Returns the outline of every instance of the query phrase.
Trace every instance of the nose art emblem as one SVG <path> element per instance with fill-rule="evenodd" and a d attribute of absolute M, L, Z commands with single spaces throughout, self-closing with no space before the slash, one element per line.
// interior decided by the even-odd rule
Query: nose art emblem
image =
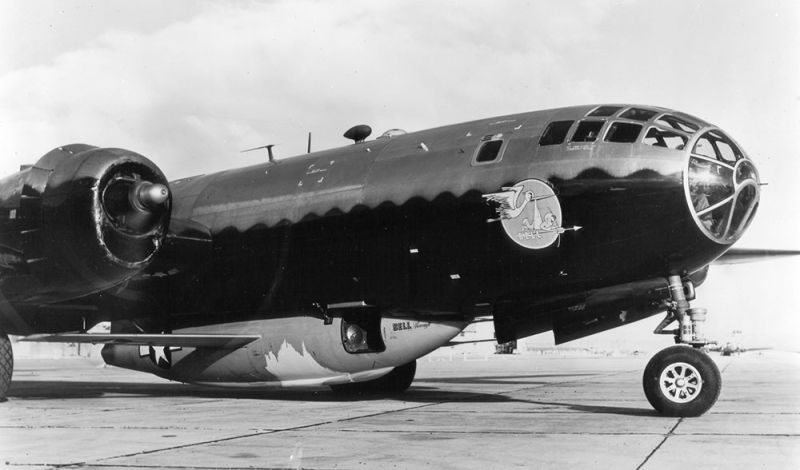
<path fill-rule="evenodd" d="M 487 220 L 491 222 L 500 221 L 507 235 L 516 243 L 526 248 L 533 249 L 541 249 L 549 246 L 558 239 L 559 235 L 570 230 L 576 231 L 582 227 L 577 226 L 566 228 L 562 227 L 562 213 L 559 201 L 552 188 L 546 182 L 536 179 L 528 179 L 519 182 L 510 187 L 503 187 L 502 191 L 483 195 L 487 202 L 496 204 L 497 218 Z"/>

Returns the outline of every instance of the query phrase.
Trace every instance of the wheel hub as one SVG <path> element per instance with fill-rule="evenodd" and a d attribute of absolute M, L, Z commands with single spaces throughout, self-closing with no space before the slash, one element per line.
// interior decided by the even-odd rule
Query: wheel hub
<path fill-rule="evenodd" d="M 702 389 L 702 379 L 700 374 L 697 369 L 688 363 L 681 362 L 677 362 L 669 365 L 662 371 L 659 382 L 661 391 L 666 398 L 675 403 L 687 403 L 695 399 Z"/>

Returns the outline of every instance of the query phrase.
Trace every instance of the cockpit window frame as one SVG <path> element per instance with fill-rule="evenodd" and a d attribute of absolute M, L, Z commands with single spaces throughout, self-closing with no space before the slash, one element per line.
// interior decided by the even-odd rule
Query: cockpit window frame
<path fill-rule="evenodd" d="M 732 139 L 722 132 L 716 129 L 708 129 L 696 138 L 692 147 L 691 154 L 697 156 L 711 159 L 715 159 L 720 162 L 730 165 L 734 164 L 745 157 L 745 155 Z M 714 155 L 699 152 L 698 148 L 703 140 L 709 144 Z M 722 142 L 729 147 L 733 155 L 733 159 L 726 158 L 725 154 L 718 145 L 718 142 Z"/>
<path fill-rule="evenodd" d="M 690 136 L 698 132 L 702 127 L 698 124 L 690 121 L 684 118 L 679 117 L 669 113 L 663 113 L 654 119 L 653 123 L 665 130 L 677 131 Z"/>
<path fill-rule="evenodd" d="M 684 174 L 684 185 L 687 202 L 692 210 L 694 221 L 705 236 L 715 242 L 723 245 L 732 243 L 739 239 L 752 221 L 759 204 L 759 176 L 751 161 L 734 140 L 721 130 L 714 127 L 703 127 L 696 137 L 691 140 L 692 147 L 689 153 L 688 167 Z M 720 143 L 727 145 L 735 160 L 725 157 L 725 152 L 720 150 Z M 703 142 L 708 146 L 704 149 L 698 148 Z"/>

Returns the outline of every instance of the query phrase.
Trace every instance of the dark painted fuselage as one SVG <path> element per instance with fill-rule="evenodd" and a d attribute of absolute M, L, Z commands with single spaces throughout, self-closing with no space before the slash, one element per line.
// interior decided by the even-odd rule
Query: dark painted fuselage
<path fill-rule="evenodd" d="M 383 315 L 416 316 L 496 314 L 536 316 L 536 305 L 544 299 L 566 297 L 609 286 L 694 272 L 729 248 L 704 236 L 693 217 L 686 193 L 686 173 L 690 152 L 642 143 L 644 130 L 636 143 L 605 142 L 602 137 L 612 122 L 651 123 L 606 116 L 600 138 L 593 142 L 571 142 L 577 123 L 562 144 L 540 145 L 541 136 L 549 122 L 585 119 L 594 105 L 499 117 L 376 140 L 270 163 L 172 182 L 174 231 L 178 233 L 163 255 L 165 259 L 182 248 L 180 220 L 202 231 L 186 231 L 192 262 L 183 255 L 180 267 L 158 261 L 129 288 L 144 317 L 162 319 L 159 328 L 179 328 L 213 323 L 321 312 L 331 305 L 359 302 L 376 307 Z M 562 232 L 554 244 L 539 250 L 523 247 L 506 234 L 500 222 L 488 222 L 498 214 L 483 196 L 532 178 L 549 183 L 563 211 L 561 226 L 581 228 Z M 497 159 L 476 163 L 476 151 L 483 141 L 503 140 Z M 690 117 L 659 108 L 647 108 L 691 120 L 701 130 L 711 125 Z"/>
<path fill-rule="evenodd" d="M 751 162 L 721 130 L 692 116 L 661 108 L 615 105 L 573 107 L 499 117 L 388 137 L 254 166 L 172 181 L 169 232 L 165 240 L 159 226 L 136 239 L 145 245 L 148 265 L 132 278 L 123 269 L 113 278 L 94 268 L 118 247 L 84 233 L 131 234 L 127 219 L 108 217 L 112 193 L 96 189 L 111 180 L 127 191 L 126 178 L 136 181 L 142 170 L 114 170 L 125 178 L 111 179 L 89 155 L 121 155 L 114 162 L 133 159 L 146 167 L 151 163 L 131 152 L 103 148 L 68 156 L 94 147 L 72 146 L 57 149 L 43 158 L 86 169 L 92 178 L 72 181 L 69 175 L 36 167 L 5 181 L 0 197 L 3 243 L 2 290 L 8 301 L 1 327 L 11 333 L 71 331 L 98 321 L 134 319 L 139 330 L 158 332 L 272 318 L 359 315 L 461 322 L 493 313 L 499 339 L 510 339 L 553 328 L 564 341 L 663 311 L 668 274 L 702 282 L 703 268 L 730 247 L 750 222 L 758 201 L 757 173 Z M 58 222 L 68 225 L 78 214 L 89 222 L 68 242 L 93 241 L 92 249 L 106 257 L 74 256 L 80 251 L 63 248 L 59 230 L 47 231 L 46 214 L 30 202 L 53 206 Z M 49 189 L 55 176 L 94 191 L 91 214 L 80 200 L 69 206 L 34 183 Z M 49 291 L 40 286 L 50 272 L 62 273 Z M 35 258 L 39 245 L 61 256 Z M 99 220 L 105 225 L 94 228 L 88 223 Z M 86 295 L 72 294 L 85 285 Z"/>

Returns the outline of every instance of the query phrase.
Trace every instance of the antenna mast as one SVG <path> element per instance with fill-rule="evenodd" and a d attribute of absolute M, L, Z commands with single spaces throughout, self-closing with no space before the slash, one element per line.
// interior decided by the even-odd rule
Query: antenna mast
<path fill-rule="evenodd" d="M 273 153 L 272 148 L 273 148 L 275 144 L 267 144 L 269 145 L 260 146 L 248 149 L 243 150 L 239 153 L 242 153 L 260 149 L 267 149 L 268 153 L 268 158 L 270 163 L 274 163 L 275 162 Z"/>

